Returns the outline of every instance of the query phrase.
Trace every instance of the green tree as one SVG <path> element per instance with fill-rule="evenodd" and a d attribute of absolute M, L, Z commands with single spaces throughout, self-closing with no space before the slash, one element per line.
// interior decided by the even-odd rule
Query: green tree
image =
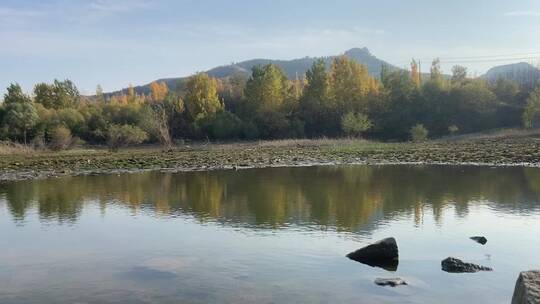
<path fill-rule="evenodd" d="M 63 81 L 60 81 L 55 79 L 53 84 L 49 84 L 43 83 L 37 84 L 34 88 L 35 102 L 42 104 L 46 108 L 50 108 L 59 109 L 77 106 L 80 100 L 80 94 L 73 82 L 67 79 Z"/>
<path fill-rule="evenodd" d="M 459 85 L 465 82 L 467 78 L 467 68 L 459 65 L 456 65 L 452 67 L 452 72 L 451 81 L 452 85 Z"/>
<path fill-rule="evenodd" d="M 286 75 L 281 68 L 273 64 L 269 64 L 264 66 L 254 66 L 252 69 L 252 74 L 246 84 L 245 94 L 247 101 L 253 104 L 257 110 L 261 112 L 278 111 L 286 102 L 289 97 L 290 91 L 290 86 Z"/>
<path fill-rule="evenodd" d="M 342 130 L 349 136 L 359 136 L 363 133 L 372 128 L 373 124 L 371 120 L 369 119 L 367 115 L 360 113 L 349 112 L 342 117 L 341 122 Z"/>
<path fill-rule="evenodd" d="M 205 73 L 198 73 L 190 78 L 186 84 L 185 95 L 185 106 L 190 119 L 192 122 L 196 123 L 204 119 L 211 118 L 219 111 L 223 109 L 224 105 L 219 99 L 217 92 L 217 83 L 216 79 L 209 76 Z"/>
<path fill-rule="evenodd" d="M 216 114 L 208 124 L 206 128 L 211 137 L 217 139 L 236 139 L 240 137 L 241 133 L 242 121 L 234 114 L 227 111 L 221 111 Z"/>
<path fill-rule="evenodd" d="M 257 66 L 253 67 L 251 76 L 248 80 L 246 84 L 245 96 L 248 109 L 246 118 L 250 120 L 254 120 L 259 130 L 259 134 L 264 137 L 273 138 L 286 136 L 289 124 L 288 117 L 292 113 L 294 105 L 291 94 L 290 84 L 284 72 L 276 65 L 271 64 L 264 66 Z"/>
<path fill-rule="evenodd" d="M 4 121 L 8 128 L 9 134 L 19 137 L 22 135 L 24 144 L 27 145 L 27 134 L 37 123 L 39 118 L 35 107 L 30 97 L 23 93 L 21 87 L 17 84 L 12 84 L 7 88 L 7 92 L 4 96 L 5 110 L 6 111 Z"/>
<path fill-rule="evenodd" d="M 422 105 L 419 90 L 407 71 L 399 70 L 387 73 L 382 84 L 383 88 L 379 100 L 378 106 L 369 112 L 375 126 L 373 132 L 383 138 L 406 140 L 409 135 L 409 129 L 414 123 L 418 121 L 418 114 Z"/>
<path fill-rule="evenodd" d="M 312 67 L 306 72 L 306 76 L 307 84 L 305 88 L 299 104 L 300 110 L 300 116 L 305 123 L 305 127 L 306 133 L 310 136 L 322 135 L 323 134 L 330 135 L 332 127 L 329 121 L 330 108 L 328 96 L 328 80 L 325 61 L 322 58 L 313 63 Z"/>
<path fill-rule="evenodd" d="M 442 87 L 443 82 L 443 78 L 440 65 L 440 60 L 439 58 L 435 58 L 432 62 L 430 69 L 430 80 L 438 85 L 441 85 Z"/>
<path fill-rule="evenodd" d="M 461 131 L 465 133 L 470 132 L 475 132 L 496 127 L 498 122 L 496 120 L 496 112 L 499 102 L 493 92 L 489 90 L 487 83 L 483 80 L 479 79 L 473 79 L 460 86 L 453 87 L 446 98 L 448 99 L 449 108 L 441 112 L 441 116 L 438 120 L 448 125 L 452 122 L 460 126 Z"/>
<path fill-rule="evenodd" d="M 538 114 L 540 114 L 540 88 L 530 93 L 529 97 L 527 99 L 527 103 L 525 109 L 523 113 L 523 124 L 525 128 L 532 128 L 538 126 Z"/>

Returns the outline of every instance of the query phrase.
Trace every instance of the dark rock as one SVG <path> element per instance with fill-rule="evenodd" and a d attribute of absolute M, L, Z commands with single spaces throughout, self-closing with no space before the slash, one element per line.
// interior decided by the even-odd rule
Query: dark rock
<path fill-rule="evenodd" d="M 512 304 L 536 304 L 540 303 L 540 271 L 529 271 L 521 272 L 517 280 L 514 292 L 512 299 Z"/>
<path fill-rule="evenodd" d="M 357 250 L 348 254 L 347 256 L 348 258 L 373 267 L 380 267 L 388 270 L 393 271 L 397 270 L 398 262 L 398 249 L 396 241 L 393 237 L 391 237 L 379 241 Z"/>
<path fill-rule="evenodd" d="M 441 262 L 442 270 L 447 272 L 454 273 L 473 273 L 481 271 L 492 271 L 492 269 L 488 267 L 483 266 L 464 262 L 456 258 L 449 257 Z"/>
<path fill-rule="evenodd" d="M 485 237 L 481 236 L 472 236 L 474 237 L 470 237 L 470 239 L 476 241 L 476 242 L 481 244 L 484 245 L 487 243 L 487 239 Z"/>
<path fill-rule="evenodd" d="M 374 281 L 376 285 L 383 286 L 388 286 L 395 287 L 401 285 L 409 285 L 403 279 L 399 278 L 378 278 Z"/>

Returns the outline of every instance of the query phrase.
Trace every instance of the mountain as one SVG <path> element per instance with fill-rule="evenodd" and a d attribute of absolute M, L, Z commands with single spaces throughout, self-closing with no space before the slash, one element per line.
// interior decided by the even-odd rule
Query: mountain
<path fill-rule="evenodd" d="M 517 63 L 504 65 L 494 67 L 488 70 L 482 77 L 486 79 L 491 82 L 497 81 L 499 79 L 504 79 L 511 80 L 523 85 L 534 85 L 540 81 L 540 69 L 528 63 L 524 62 Z"/>
<path fill-rule="evenodd" d="M 270 63 L 275 64 L 281 67 L 290 79 L 294 79 L 297 77 L 302 77 L 317 59 L 322 58 L 326 63 L 328 67 L 334 59 L 339 56 L 345 56 L 361 64 L 366 65 L 370 74 L 375 77 L 379 77 L 382 65 L 386 65 L 391 70 L 399 69 L 398 68 L 372 55 L 368 49 L 364 48 L 353 48 L 340 55 L 336 55 L 324 57 L 307 57 L 289 60 L 254 59 L 217 67 L 211 69 L 206 71 L 210 76 L 218 78 L 224 78 L 236 74 L 243 74 L 247 76 L 251 74 L 252 67 L 258 65 L 265 65 Z M 181 83 L 187 79 L 187 77 L 179 77 L 177 78 L 167 78 L 155 80 L 166 82 L 169 88 L 174 89 Z M 135 91 L 140 94 L 142 93 L 146 94 L 150 92 L 149 84 L 140 86 L 136 86 Z M 110 95 L 120 93 L 120 91 L 107 94 Z M 121 90 L 126 92 L 126 89 Z"/>

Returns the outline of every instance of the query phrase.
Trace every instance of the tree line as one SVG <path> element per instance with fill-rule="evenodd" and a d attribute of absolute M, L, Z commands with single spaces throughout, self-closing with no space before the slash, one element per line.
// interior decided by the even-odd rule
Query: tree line
<path fill-rule="evenodd" d="M 433 61 L 428 76 L 422 75 L 416 62 L 412 61 L 410 70 L 390 70 L 383 65 L 379 78 L 371 76 L 365 66 L 345 57 L 338 57 L 328 67 L 323 60 L 317 60 L 304 76 L 290 80 L 277 65 L 254 66 L 249 77 L 239 73 L 219 80 L 204 73 L 198 73 L 179 83 L 173 91 L 163 82 L 152 82 L 149 94 L 138 94 L 131 85 L 126 92 L 109 96 L 98 86 L 94 97 L 82 96 L 72 81 L 68 80 L 37 84 L 31 95 L 26 95 L 18 84 L 10 84 L 0 106 L 0 140 L 10 140 L 41 147 L 47 146 L 56 149 L 64 149 L 76 143 L 107 144 L 113 149 L 144 142 L 161 144 L 168 148 L 177 140 L 242 140 L 282 138 L 360 136 L 373 139 L 399 141 L 411 140 L 420 141 L 430 138 L 513 126 L 535 127 L 540 116 L 540 90 L 532 86 L 522 85 L 502 78 L 492 83 L 480 78 L 469 78 L 465 67 L 455 65 L 450 76 L 442 75 L 438 59 Z"/>

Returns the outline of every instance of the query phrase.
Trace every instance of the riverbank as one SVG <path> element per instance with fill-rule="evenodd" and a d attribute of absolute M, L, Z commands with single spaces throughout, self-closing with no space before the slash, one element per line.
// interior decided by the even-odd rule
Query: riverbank
<path fill-rule="evenodd" d="M 185 171 L 225 169 L 259 168 L 266 167 L 322 165 L 331 164 L 445 164 L 453 165 L 466 164 L 501 166 L 540 166 L 540 137 L 529 136 L 494 137 L 493 136 L 455 140 L 441 140 L 418 144 L 410 143 L 384 143 L 359 140 L 338 139 L 304 140 L 286 140 L 225 144 L 202 144 L 177 146 L 167 152 L 158 147 L 131 148 L 112 153 L 105 148 L 79 149 L 58 152 L 25 150 L 20 152 L 12 151 L 0 155 L 0 181 L 41 178 L 71 175 L 129 172 L 150 170 Z"/>

